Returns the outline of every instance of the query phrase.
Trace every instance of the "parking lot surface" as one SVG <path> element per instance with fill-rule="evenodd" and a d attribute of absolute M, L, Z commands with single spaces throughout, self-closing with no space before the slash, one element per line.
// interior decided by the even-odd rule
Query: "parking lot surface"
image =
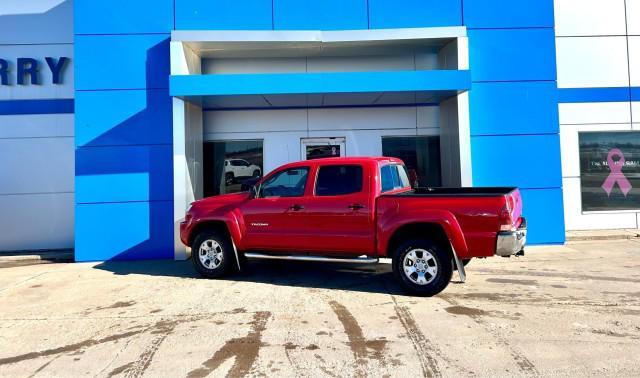
<path fill-rule="evenodd" d="M 280 262 L 254 262 L 244 273 L 222 280 L 197 279 L 189 261 L 121 262 L 82 264 L 0 265 L 0 376 L 167 376 L 190 377 L 217 376 L 407 376 L 448 377 L 471 376 L 640 376 L 640 241 L 619 241 L 575 243 L 564 247 L 531 248 L 524 258 L 473 260 L 467 268 L 467 283 L 459 283 L 457 273 L 444 293 L 432 298 L 407 297 L 393 279 L 389 264 L 359 266 Z"/>

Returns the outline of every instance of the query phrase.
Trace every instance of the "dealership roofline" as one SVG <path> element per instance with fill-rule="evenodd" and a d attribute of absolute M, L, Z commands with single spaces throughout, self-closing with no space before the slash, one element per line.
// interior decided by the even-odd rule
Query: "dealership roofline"
<path fill-rule="evenodd" d="M 363 55 L 385 51 L 416 49 L 438 49 L 455 40 L 467 37 L 466 27 L 435 27 L 431 28 L 411 28 L 327 31 L 313 30 L 290 30 L 286 31 L 274 30 L 210 30 L 172 31 L 172 42 L 185 45 L 200 57 L 294 57 L 330 54 L 341 55 Z"/>
<path fill-rule="evenodd" d="M 319 30 L 196 30 L 173 30 L 171 34 L 171 41 L 192 42 L 301 42 L 330 43 L 349 42 L 405 40 L 450 38 L 467 37 L 466 27 L 462 26 L 454 27 L 408 28 L 380 29 L 356 30 L 323 31 Z"/>

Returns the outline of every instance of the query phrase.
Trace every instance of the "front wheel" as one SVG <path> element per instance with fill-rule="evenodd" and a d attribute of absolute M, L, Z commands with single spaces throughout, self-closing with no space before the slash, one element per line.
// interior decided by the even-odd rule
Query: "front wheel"
<path fill-rule="evenodd" d="M 223 276 L 232 270 L 234 262 L 234 254 L 232 245 L 227 235 L 220 232 L 212 231 L 204 231 L 197 235 L 192 246 L 192 258 L 195 269 L 201 275 L 207 278 L 218 278 Z"/>
<path fill-rule="evenodd" d="M 423 296 L 432 296 L 437 294 L 444 290 L 448 285 L 452 277 L 453 269 L 450 253 L 439 245 L 429 240 L 419 239 L 414 239 L 401 244 L 395 252 L 393 259 L 393 271 L 397 278 L 405 289 L 413 294 Z"/>

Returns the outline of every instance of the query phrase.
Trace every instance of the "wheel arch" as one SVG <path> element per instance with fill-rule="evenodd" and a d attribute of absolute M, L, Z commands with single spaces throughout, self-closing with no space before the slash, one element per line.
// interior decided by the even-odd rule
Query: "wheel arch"
<path fill-rule="evenodd" d="M 417 222 L 403 225 L 397 228 L 393 233 L 388 242 L 386 250 L 388 257 L 392 258 L 396 252 L 397 248 L 405 241 L 409 239 L 422 238 L 432 240 L 450 251 L 449 240 L 442 226 L 437 223 L 429 222 Z"/>
<path fill-rule="evenodd" d="M 195 239 L 199 234 L 205 231 L 214 231 L 223 233 L 233 241 L 231 234 L 225 222 L 221 220 L 208 220 L 200 223 L 195 226 L 191 231 L 188 242 L 191 248 Z"/>
<path fill-rule="evenodd" d="M 467 245 L 459 225 L 454 217 L 453 220 L 447 219 L 443 222 L 428 221 L 420 222 L 411 222 L 398 226 L 391 234 L 384 250 L 388 257 L 392 257 L 399 245 L 404 241 L 408 239 L 419 238 L 427 238 L 434 241 L 440 245 L 453 255 L 455 250 L 456 255 L 466 254 L 467 250 Z"/>

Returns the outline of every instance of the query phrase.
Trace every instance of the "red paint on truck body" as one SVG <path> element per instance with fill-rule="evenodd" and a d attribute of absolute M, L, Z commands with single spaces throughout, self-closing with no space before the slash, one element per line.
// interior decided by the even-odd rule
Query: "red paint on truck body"
<path fill-rule="evenodd" d="M 404 227 L 427 223 L 437 225 L 443 230 L 459 258 L 486 257 L 495 255 L 497 235 L 504 220 L 500 215 L 506 209 L 509 221 L 515 230 L 521 221 L 522 203 L 518 189 L 504 195 L 470 196 L 447 194 L 422 197 L 406 194 L 412 190 L 409 186 L 381 194 L 380 167 L 390 164 L 403 164 L 400 159 L 381 157 L 353 157 L 349 158 L 331 158 L 291 163 L 278 168 L 263 178 L 262 182 L 279 173 L 292 168 L 307 168 L 308 174 L 303 194 L 297 197 L 279 197 L 255 198 L 247 192 L 209 197 L 193 203 L 180 227 L 181 241 L 189 247 L 199 227 L 215 225 L 226 228 L 239 252 L 253 250 L 279 252 L 339 256 L 357 256 L 365 254 L 370 256 L 385 257 L 390 253 L 389 243 L 396 232 Z M 363 168 L 363 185 L 361 192 L 335 196 L 316 196 L 315 187 L 318 171 L 322 166 L 355 165 Z"/>

